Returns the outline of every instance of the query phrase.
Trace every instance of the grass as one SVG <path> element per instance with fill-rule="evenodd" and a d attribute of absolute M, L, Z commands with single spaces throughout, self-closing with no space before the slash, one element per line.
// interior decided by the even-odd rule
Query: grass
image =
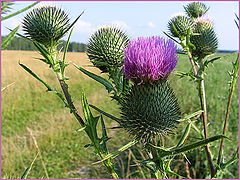
<path fill-rule="evenodd" d="M 83 145 L 90 143 L 84 133 L 75 131 L 80 127 L 78 123 L 55 95 L 46 91 L 45 87 L 30 76 L 18 65 L 18 61 L 26 65 L 52 85 L 59 88 L 54 76 L 45 64 L 32 58 L 40 56 L 35 52 L 25 51 L 2 51 L 2 88 L 14 82 L 13 85 L 5 89 L 2 93 L 2 156 L 3 178 L 20 178 L 25 169 L 29 166 L 36 155 L 38 151 L 28 130 L 28 127 L 32 131 L 41 152 L 43 161 L 47 169 L 45 172 L 41 159 L 38 157 L 29 174 L 28 178 L 72 178 L 111 178 L 100 165 L 92 165 L 97 159 L 91 148 L 84 148 Z M 222 129 L 222 123 L 224 119 L 228 93 L 228 85 L 229 77 L 226 72 L 231 69 L 231 63 L 236 59 L 236 53 L 232 54 L 218 54 L 222 58 L 209 67 L 207 71 L 206 86 L 207 98 L 209 113 L 209 136 L 213 136 L 221 133 Z M 110 99 L 104 87 L 90 79 L 71 65 L 67 69 L 67 74 L 70 78 L 69 83 L 69 88 L 77 108 L 81 111 L 80 95 L 83 90 L 85 92 L 89 103 L 93 104 L 119 117 L 118 106 Z M 173 75 L 170 78 L 170 83 L 175 91 L 180 103 L 182 114 L 189 113 L 199 110 L 199 106 L 197 92 L 195 85 L 186 78 L 181 79 Z M 180 174 L 186 176 L 186 167 L 189 166 L 190 170 L 191 178 L 206 178 L 207 162 L 205 158 L 205 150 L 202 148 L 188 153 L 187 156 L 191 163 L 186 165 L 187 160 L 181 156 L 175 157 L 172 168 Z M 227 135 L 231 141 L 225 141 L 224 148 L 225 160 L 230 159 L 232 153 L 236 150 L 237 146 L 238 108 L 237 107 L 237 91 L 236 89 L 233 99 Z M 130 167 L 137 172 L 131 175 L 128 168 L 123 169 L 122 165 L 129 162 L 133 163 L 134 156 L 130 156 L 130 151 L 126 151 L 116 160 L 119 172 L 122 178 L 143 178 L 143 175 L 137 167 Z M 127 133 L 120 129 L 113 130 L 109 129 L 109 134 L 112 138 L 109 142 L 110 151 L 112 151 L 129 141 Z M 84 53 L 69 53 L 66 59 L 100 75 L 100 73 L 97 69 L 92 67 Z M 166 146 L 176 143 L 180 133 L 187 124 L 181 123 L 178 128 L 175 135 L 169 135 L 165 141 Z M 188 60 L 186 56 L 180 55 L 177 70 L 182 71 L 188 70 L 189 66 Z M 235 163 L 228 172 L 224 173 L 223 178 L 237 178 L 237 163 Z M 219 142 L 211 143 L 211 149 L 216 160 L 218 150 Z M 197 134 L 192 130 L 187 142 L 192 142 L 196 140 Z M 118 126 L 116 122 L 106 118 L 108 129 L 109 127 Z M 137 159 L 143 154 L 136 148 L 132 149 Z M 202 123 L 198 120 L 197 124 L 200 128 Z"/>

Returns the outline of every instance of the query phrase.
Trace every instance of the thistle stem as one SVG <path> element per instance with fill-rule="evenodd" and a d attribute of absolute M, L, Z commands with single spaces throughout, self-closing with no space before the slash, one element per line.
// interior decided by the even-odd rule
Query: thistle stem
<path fill-rule="evenodd" d="M 203 79 L 199 81 L 201 82 L 198 82 L 199 97 L 201 106 L 201 109 L 204 111 L 202 117 L 204 133 L 204 138 L 206 139 L 208 138 L 207 121 L 208 121 L 207 108 L 206 98 L 205 87 L 203 78 L 204 78 L 202 73 L 201 78 Z M 212 161 L 212 157 L 210 148 L 208 144 L 205 147 L 208 161 L 210 169 L 211 175 L 211 177 L 213 177 L 215 173 L 215 168 Z"/>
<path fill-rule="evenodd" d="M 238 68 L 239 64 L 238 63 L 239 55 L 236 61 L 236 64 L 237 62 L 235 69 L 234 67 L 234 72 L 230 87 L 229 92 L 227 107 L 224 123 L 223 130 L 222 132 L 224 136 L 225 135 L 227 130 L 227 125 L 230 113 L 232 99 L 235 85 L 236 85 L 238 77 Z M 222 158 L 223 148 L 223 144 L 224 140 L 222 139 L 220 143 L 219 151 L 218 156 L 217 164 L 220 165 Z"/>
<path fill-rule="evenodd" d="M 184 48 L 192 66 L 193 70 L 194 77 L 195 76 L 200 76 L 202 80 L 198 81 L 198 92 L 201 108 L 203 111 L 202 117 L 204 134 L 204 138 L 207 139 L 208 136 L 207 125 L 208 120 L 207 109 L 206 94 L 204 80 L 204 76 L 202 72 L 202 66 L 204 65 L 200 64 L 200 71 L 198 72 L 191 53 L 188 47 L 184 47 Z M 215 168 L 213 164 L 211 153 L 211 151 L 208 144 L 205 147 L 206 152 L 209 165 L 211 176 L 212 177 L 214 176 L 215 172 Z M 200 61 L 202 64 L 202 59 L 200 59 Z"/>
<path fill-rule="evenodd" d="M 188 47 L 187 46 L 186 51 L 187 55 L 189 59 L 193 69 L 194 76 L 197 76 L 198 73 L 197 70 L 195 63 L 193 60 L 192 54 L 191 53 Z"/>
<path fill-rule="evenodd" d="M 69 94 L 68 87 L 64 80 L 63 80 L 58 76 L 60 75 L 57 75 L 58 79 L 59 82 L 63 92 L 68 104 L 68 106 L 70 109 L 71 113 L 73 113 L 76 118 L 81 125 L 82 126 L 86 125 L 85 124 L 83 120 L 79 114 L 76 108 L 73 103 L 72 98 L 71 100 L 71 95 Z"/>

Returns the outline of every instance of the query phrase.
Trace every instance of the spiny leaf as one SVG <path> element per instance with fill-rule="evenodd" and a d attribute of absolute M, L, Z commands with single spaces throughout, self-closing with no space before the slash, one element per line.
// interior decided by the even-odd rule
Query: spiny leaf
<path fill-rule="evenodd" d="M 182 135 L 177 145 L 176 146 L 176 147 L 180 147 L 184 142 L 188 136 L 191 128 L 191 121 L 186 127 L 183 134 Z"/>
<path fill-rule="evenodd" d="M 91 107 L 100 113 L 110 118 L 111 119 L 112 119 L 118 122 L 120 119 L 104 111 L 93 105 L 89 104 L 90 108 Z"/>
<path fill-rule="evenodd" d="M 211 137 L 197 142 L 189 145 L 187 145 L 183 147 L 178 148 L 170 150 L 166 150 L 161 147 L 156 147 L 156 146 L 154 147 L 160 150 L 159 157 L 159 158 L 163 158 L 164 157 L 176 155 L 192 150 L 206 145 L 211 142 L 224 138 L 228 138 L 226 136 L 220 135 L 216 135 L 218 136 Z"/>
<path fill-rule="evenodd" d="M 47 83 L 44 81 L 36 74 L 26 66 L 23 64 L 19 63 L 20 66 L 30 74 L 44 85 L 47 89 L 47 91 L 51 91 L 55 93 L 64 103 L 67 107 L 68 105 L 63 95 L 56 90 L 56 89 L 52 87 Z"/>
<path fill-rule="evenodd" d="M 33 42 L 33 43 L 40 53 L 45 59 L 45 62 L 48 64 L 53 65 L 53 60 L 51 56 L 51 54 L 47 48 L 43 45 L 37 42 Z"/>
<path fill-rule="evenodd" d="M 115 158 L 116 157 L 122 152 L 129 148 L 139 142 L 136 140 L 134 140 L 132 141 L 118 149 L 118 150 L 111 153 L 106 156 L 100 161 L 98 161 L 92 164 L 97 164 L 102 162 L 110 158 Z"/>
<path fill-rule="evenodd" d="M 2 49 L 5 49 L 9 44 L 14 37 L 14 36 L 18 30 L 20 26 L 18 26 L 15 28 L 3 39 L 2 44 Z"/>
<path fill-rule="evenodd" d="M 112 84 L 107 80 L 102 77 L 95 74 L 75 64 L 73 65 L 82 72 L 87 75 L 91 78 L 95 80 L 105 86 L 105 87 L 108 91 L 109 93 L 113 91 L 115 91 L 115 90 Z"/>
<path fill-rule="evenodd" d="M 164 34 L 172 40 L 178 44 L 180 44 L 180 42 L 179 42 L 175 39 L 165 32 L 163 31 Z M 185 54 L 185 53 L 184 52 L 184 54 Z"/>
<path fill-rule="evenodd" d="M 180 122 L 188 120 L 194 117 L 198 116 L 204 112 L 202 110 L 198 110 L 200 111 L 197 111 L 189 115 L 187 115 L 183 118 L 177 121 L 179 121 Z"/>
<path fill-rule="evenodd" d="M 65 46 L 64 49 L 63 61 L 65 61 L 67 52 L 69 46 L 70 40 L 73 30 L 72 28 L 70 32 Z"/>
<path fill-rule="evenodd" d="M 34 6 L 41 1 L 36 1 L 38 2 L 35 2 L 32 4 L 16 12 L 4 17 L 2 17 L 2 20 L 4 20 L 19 14 L 29 9 Z"/>

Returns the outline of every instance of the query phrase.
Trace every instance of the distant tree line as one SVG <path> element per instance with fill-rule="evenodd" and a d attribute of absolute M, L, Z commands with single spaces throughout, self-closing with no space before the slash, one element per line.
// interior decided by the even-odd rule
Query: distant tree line
<path fill-rule="evenodd" d="M 10 43 L 6 49 L 7 50 L 28 50 L 32 51 L 36 50 L 36 49 L 32 42 L 29 41 L 20 37 L 14 37 L 12 41 Z M 71 52 L 85 52 L 86 50 L 86 44 L 82 43 L 72 42 L 69 43 L 68 51 Z M 67 41 L 62 40 L 62 46 L 65 46 L 66 42 Z M 2 36 L 2 39 L 6 38 L 6 36 Z M 60 47 L 59 48 L 60 50 Z"/>

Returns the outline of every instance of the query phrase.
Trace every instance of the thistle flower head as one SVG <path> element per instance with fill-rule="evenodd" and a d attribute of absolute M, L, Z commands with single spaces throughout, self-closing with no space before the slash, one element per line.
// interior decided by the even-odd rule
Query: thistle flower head
<path fill-rule="evenodd" d="M 145 83 L 139 85 L 135 84 L 124 94 L 120 103 L 121 105 L 121 111 L 122 117 L 119 121 L 120 125 L 124 128 L 134 137 L 139 140 L 143 142 L 148 142 L 160 135 L 164 135 L 173 130 L 176 126 L 180 117 L 180 111 L 178 103 L 173 91 L 166 80 L 167 79 L 162 80 L 153 82 L 154 83 Z"/>
<path fill-rule="evenodd" d="M 192 18 L 197 18 L 203 16 L 207 12 L 209 8 L 207 8 L 207 7 L 204 3 L 200 2 L 192 2 L 190 3 L 186 6 L 184 8 L 188 16 Z"/>
<path fill-rule="evenodd" d="M 60 39 L 61 38 L 66 34 L 70 27 L 68 15 L 61 9 L 56 7 L 46 6 L 38 8 L 34 9 L 26 15 L 23 21 L 23 30 L 25 31 L 25 35 L 29 38 L 42 44 L 48 47 L 51 46 L 49 47 L 56 45 Z"/>
<path fill-rule="evenodd" d="M 214 28 L 212 24 L 212 21 L 199 18 L 196 22 L 196 24 L 194 28 L 194 33 L 199 34 L 197 35 L 191 36 L 190 40 L 192 44 L 194 44 L 196 48 L 196 49 L 193 50 L 192 55 L 198 57 L 204 57 L 215 52 L 218 46 L 218 41 L 217 36 L 214 30 Z"/>
<path fill-rule="evenodd" d="M 120 67 L 123 65 L 123 59 L 124 55 L 123 52 L 128 43 L 128 36 L 121 30 L 117 28 L 111 27 L 102 27 L 93 34 L 89 40 L 87 47 L 87 54 L 89 58 L 95 66 L 102 70 L 102 72 L 108 72 L 108 68 L 109 66 Z"/>
<path fill-rule="evenodd" d="M 123 68 L 125 76 L 133 81 L 138 83 L 145 81 L 156 81 L 163 78 L 166 78 L 169 74 L 175 67 L 177 62 L 176 50 L 176 46 L 172 40 L 166 40 L 162 38 L 158 37 L 140 37 L 130 41 L 125 51 L 124 67 Z"/>
<path fill-rule="evenodd" d="M 170 19 L 170 21 L 168 23 L 168 28 L 172 36 L 180 38 L 186 36 L 189 29 L 191 34 L 191 32 L 192 32 L 194 24 L 193 20 L 190 18 L 182 15 L 178 15 Z"/>

